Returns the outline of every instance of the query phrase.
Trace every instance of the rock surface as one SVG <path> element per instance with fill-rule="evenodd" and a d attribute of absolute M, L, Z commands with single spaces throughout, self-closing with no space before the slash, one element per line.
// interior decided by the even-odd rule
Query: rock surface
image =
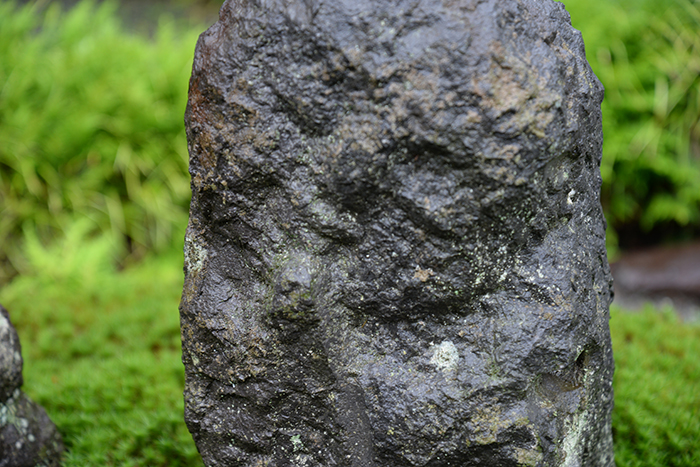
<path fill-rule="evenodd" d="M 58 467 L 64 447 L 60 435 L 42 407 L 30 400 L 20 389 L 23 383 L 21 349 L 18 336 L 10 321 L 8 312 L 0 304 L 0 467 Z"/>
<path fill-rule="evenodd" d="M 602 87 L 586 62 L 581 34 L 572 28 L 563 5 L 549 0 L 335 0 L 228 0 L 222 8 L 220 20 L 200 38 L 196 52 L 186 116 L 193 195 L 185 248 L 185 281 L 181 309 L 187 423 L 207 466 L 272 466 L 429 467 L 486 465 L 561 466 L 613 466 L 611 427 L 613 361 L 608 324 L 612 282 L 605 252 L 604 221 L 599 201 Z"/>

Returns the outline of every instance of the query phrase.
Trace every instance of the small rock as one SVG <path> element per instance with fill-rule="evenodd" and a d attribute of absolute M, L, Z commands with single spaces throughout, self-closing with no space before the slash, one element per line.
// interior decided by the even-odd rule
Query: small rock
<path fill-rule="evenodd" d="M 19 338 L 10 321 L 8 312 L 0 304 L 0 467 L 58 467 L 64 448 L 61 436 L 43 408 L 29 399 L 20 389 L 22 385 L 22 359 Z"/>

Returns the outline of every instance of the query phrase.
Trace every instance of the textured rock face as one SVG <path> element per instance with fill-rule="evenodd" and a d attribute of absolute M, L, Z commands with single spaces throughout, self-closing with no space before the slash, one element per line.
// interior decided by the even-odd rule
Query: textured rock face
<path fill-rule="evenodd" d="M 604 221 L 599 203 L 602 87 L 585 60 L 582 40 L 561 4 L 546 0 L 352 0 L 227 0 L 219 22 L 202 35 L 197 47 L 186 116 L 193 195 L 185 251 L 186 277 L 181 309 L 187 423 L 207 466 L 268 466 L 429 467 L 485 465 L 612 466 L 611 420 L 613 364 L 608 325 L 611 282 L 604 244 Z"/>
<path fill-rule="evenodd" d="M 20 344 L 18 336 L 10 321 L 8 312 L 0 304 L 0 467 L 52 467 L 60 465 L 60 458 L 63 451 L 63 443 L 60 435 L 42 407 L 32 401 L 21 392 L 22 381 L 22 361 Z"/>

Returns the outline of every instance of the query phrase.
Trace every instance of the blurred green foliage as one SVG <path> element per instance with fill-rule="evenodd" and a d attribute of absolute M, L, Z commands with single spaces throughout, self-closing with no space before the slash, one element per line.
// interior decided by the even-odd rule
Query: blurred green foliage
<path fill-rule="evenodd" d="M 603 159 L 601 170 L 603 179 L 602 199 L 610 227 L 608 233 L 611 246 L 636 246 L 640 243 L 683 240 L 700 233 L 700 0 L 609 0 L 592 2 L 588 0 L 564 0 L 574 26 L 582 31 L 589 62 L 606 89 L 605 99 L 602 105 L 604 134 Z"/>
<path fill-rule="evenodd" d="M 108 2 L 96 7 L 87 0 L 64 15 L 55 2 L 42 15 L 38 14 L 36 5 L 17 7 L 14 2 L 0 2 L 0 218 L 0 262 L 11 261 L 13 269 L 20 269 L 24 260 L 18 253 L 23 232 L 38 232 L 44 243 L 60 236 L 77 220 L 88 221 L 92 233 L 113 233 L 120 247 L 116 254 L 122 260 L 126 255 L 141 256 L 147 251 L 162 251 L 184 234 L 189 197 L 188 160 L 183 124 L 187 86 L 198 30 L 177 30 L 173 22 L 161 21 L 152 38 L 125 33 L 115 13 L 116 3 Z"/>

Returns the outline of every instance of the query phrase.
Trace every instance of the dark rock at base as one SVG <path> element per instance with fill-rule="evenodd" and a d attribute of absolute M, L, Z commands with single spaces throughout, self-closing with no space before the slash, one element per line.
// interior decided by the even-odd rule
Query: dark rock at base
<path fill-rule="evenodd" d="M 56 467 L 60 465 L 60 461 L 64 448 L 60 434 L 42 407 L 30 400 L 20 389 L 22 382 L 22 364 L 21 349 L 18 336 L 10 321 L 8 312 L 0 305 L 0 467 Z"/>
<path fill-rule="evenodd" d="M 61 465 L 60 461 L 64 448 L 61 437 L 56 428 L 42 407 L 32 401 L 20 390 L 16 390 L 14 395 L 0 406 L 0 467 L 57 467 Z"/>
<path fill-rule="evenodd" d="M 202 35 L 197 47 L 186 116 L 193 194 L 185 250 L 185 282 L 181 310 L 187 424 L 207 466 L 263 466 L 434 467 L 486 465 L 613 466 L 611 426 L 613 361 L 608 324 L 612 285 L 605 249 L 605 227 L 599 200 L 602 87 L 586 62 L 581 35 L 573 29 L 563 5 L 549 0 L 398 1 L 228 0 L 222 8 L 220 21 Z"/>

